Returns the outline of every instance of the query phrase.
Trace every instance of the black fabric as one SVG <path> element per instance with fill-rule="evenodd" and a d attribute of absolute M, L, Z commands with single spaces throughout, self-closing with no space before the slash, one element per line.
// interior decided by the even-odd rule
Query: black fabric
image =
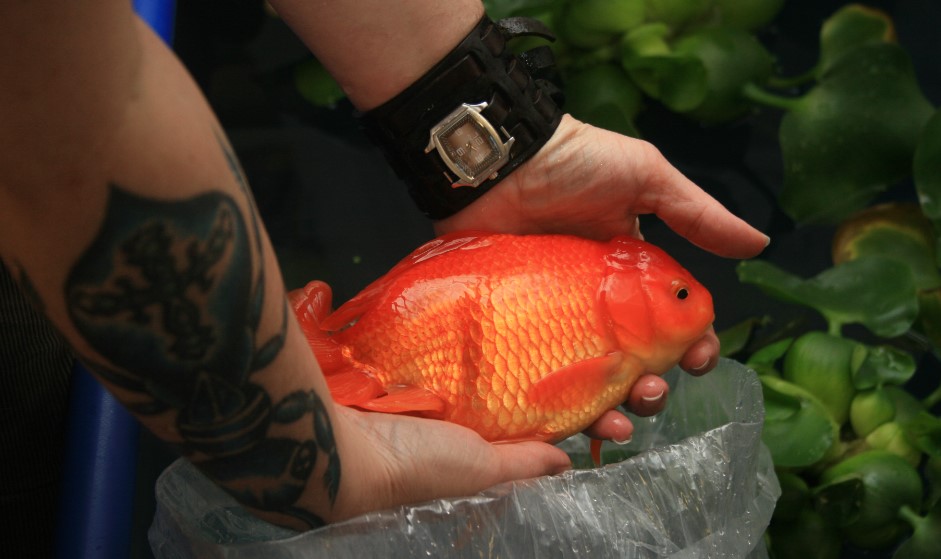
<path fill-rule="evenodd" d="M 0 262 L 0 557 L 51 557 L 53 550 L 57 500 L 64 439 L 69 380 L 73 359 L 67 345 L 44 317 L 33 308 L 17 286 L 6 267 Z"/>

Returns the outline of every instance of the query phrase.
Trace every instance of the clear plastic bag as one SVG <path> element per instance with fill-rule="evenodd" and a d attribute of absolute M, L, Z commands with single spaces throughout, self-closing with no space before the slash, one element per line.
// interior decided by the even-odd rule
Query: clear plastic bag
<path fill-rule="evenodd" d="M 576 469 L 562 475 L 500 485 L 472 497 L 440 500 L 370 514 L 305 533 L 292 532 L 254 518 L 183 459 L 175 462 L 162 474 L 156 485 L 157 511 L 148 536 L 156 558 L 257 558 L 470 557 L 528 558 L 767 557 L 762 538 L 780 491 L 769 453 L 760 441 L 763 413 L 761 385 L 754 373 L 735 361 L 723 360 L 712 373 L 698 379 L 674 370 L 666 374 L 672 388 L 667 410 L 653 418 L 632 418 L 636 427 L 633 441 L 625 447 L 639 454 L 599 469 Z M 587 439 L 579 435 L 562 444 L 577 463 L 587 463 Z"/>

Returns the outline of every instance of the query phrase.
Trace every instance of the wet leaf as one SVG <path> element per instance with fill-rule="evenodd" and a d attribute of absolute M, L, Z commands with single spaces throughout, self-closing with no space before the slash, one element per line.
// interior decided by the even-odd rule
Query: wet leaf
<path fill-rule="evenodd" d="M 782 208 L 795 220 L 801 222 L 834 222 L 863 207 L 876 195 L 912 172 L 912 157 L 921 132 L 933 109 L 920 90 L 907 53 L 896 44 L 878 43 L 861 46 L 838 58 L 813 89 L 792 104 L 793 108 L 782 119 L 779 135 L 785 171 L 784 188 L 780 197 Z"/>
<path fill-rule="evenodd" d="M 805 390 L 796 385 L 773 377 L 761 376 L 766 414 L 762 439 L 769 449 L 776 467 L 802 467 L 811 465 L 822 459 L 837 439 L 838 435 L 838 427 L 820 402 Z"/>
<path fill-rule="evenodd" d="M 918 312 L 918 307 L 913 278 L 910 271 L 883 257 L 871 256 L 844 263 L 828 269 L 816 276 L 806 280 L 791 274 L 765 261 L 753 260 L 740 263 L 737 268 L 740 281 L 756 285 L 769 294 L 781 300 L 810 307 L 821 313 L 830 323 L 831 331 L 836 332 L 846 323 L 860 323 L 881 337 L 894 337 L 905 333 L 911 326 Z"/>

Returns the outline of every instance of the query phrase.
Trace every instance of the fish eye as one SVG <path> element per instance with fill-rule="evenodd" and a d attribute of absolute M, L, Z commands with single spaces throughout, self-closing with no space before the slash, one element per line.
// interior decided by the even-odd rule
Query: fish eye
<path fill-rule="evenodd" d="M 684 288 L 679 288 L 676 292 L 675 294 L 677 299 L 681 300 L 685 300 L 689 295 L 688 289 Z"/>

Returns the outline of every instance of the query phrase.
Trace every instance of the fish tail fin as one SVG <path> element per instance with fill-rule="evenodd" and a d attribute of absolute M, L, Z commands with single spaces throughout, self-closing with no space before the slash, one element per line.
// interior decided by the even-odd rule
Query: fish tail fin
<path fill-rule="evenodd" d="M 304 334 L 315 356 L 325 375 L 329 375 L 333 372 L 342 368 L 345 363 L 340 345 L 334 340 L 329 337 L 326 331 L 322 329 L 321 324 L 332 311 L 332 291 L 329 285 L 321 281 L 315 280 L 310 282 L 303 288 L 293 290 L 288 293 L 288 298 Z"/>

